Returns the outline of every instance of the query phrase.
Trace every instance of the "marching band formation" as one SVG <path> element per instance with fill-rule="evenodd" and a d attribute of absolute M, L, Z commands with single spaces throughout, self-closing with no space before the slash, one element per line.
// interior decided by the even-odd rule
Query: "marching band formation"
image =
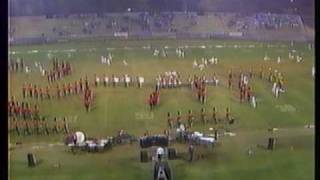
<path fill-rule="evenodd" d="M 136 76 L 127 74 L 119 75 L 112 74 L 110 75 L 103 74 L 103 75 L 94 74 L 93 80 L 90 80 L 87 75 L 73 82 L 55 82 L 67 76 L 71 76 L 73 71 L 71 63 L 53 58 L 52 63 L 52 69 L 46 70 L 40 62 L 35 62 L 35 67 L 39 69 L 42 76 L 46 76 L 48 81 L 48 85 L 42 87 L 39 85 L 25 82 L 22 87 L 22 96 L 24 100 L 30 98 L 43 100 L 58 99 L 73 95 L 78 95 L 83 101 L 86 111 L 90 112 L 94 103 L 95 95 L 93 89 L 101 87 L 126 87 L 124 88 L 135 87 L 141 88 L 146 84 L 144 76 Z M 221 84 L 215 72 L 210 76 L 189 75 L 188 79 L 182 79 L 181 74 L 175 70 L 171 70 L 155 76 L 155 88 L 148 98 L 148 102 L 151 111 L 160 103 L 160 93 L 161 89 L 167 89 L 184 87 L 188 87 L 195 92 L 197 99 L 202 104 L 206 104 L 208 92 L 207 85 L 217 86 Z M 246 72 L 240 71 L 237 79 L 237 74 L 230 69 L 228 73 L 226 85 L 228 89 L 238 91 L 240 103 L 247 102 L 256 108 L 257 104 L 251 82 L 255 80 L 256 75 L 261 80 L 267 80 L 272 86 L 271 92 L 278 99 L 280 94 L 285 92 L 284 83 L 284 75 L 276 69 L 269 67 L 266 72 L 265 67 L 261 67 L 261 70 L 255 74 L 252 69 Z M 9 116 L 14 122 L 12 125 L 19 135 L 23 126 L 27 135 L 31 130 L 30 126 L 36 127 L 35 123 L 31 125 L 27 123 L 21 124 L 15 123 L 22 119 L 26 121 L 29 119 L 44 122 L 46 118 L 41 118 L 38 105 L 31 106 L 28 102 L 17 102 L 13 96 L 8 103 Z M 186 118 L 182 118 L 180 110 L 174 119 L 168 112 L 168 126 L 172 129 L 175 125 L 180 126 L 183 119 L 187 121 L 187 127 L 192 127 L 193 121 L 195 117 L 190 109 Z M 193 64 L 193 68 L 198 68 L 201 70 L 209 65 L 218 65 L 218 57 L 213 56 L 210 58 L 201 58 L 201 61 L 194 60 Z M 15 60 L 10 60 L 9 68 L 11 72 L 23 72 L 27 68 L 31 72 L 30 67 L 26 65 L 23 59 L 19 58 Z M 101 56 L 101 63 L 110 66 L 113 60 L 113 55 L 109 52 L 107 56 Z M 199 120 L 206 124 L 209 118 L 203 107 L 200 113 Z M 161 50 L 155 49 L 153 55 L 167 57 L 167 53 L 164 48 Z M 292 54 L 295 52 L 289 52 L 289 59 L 301 62 L 302 56 Z M 182 48 L 176 48 L 176 55 L 180 58 L 185 58 L 185 50 Z M 216 123 L 217 121 L 217 113 L 214 106 L 211 119 Z M 230 122 L 233 118 L 230 117 L 229 107 L 226 110 L 226 119 Z M 281 59 L 279 55 L 275 61 L 281 64 Z M 271 59 L 265 54 L 264 62 Z M 313 65 L 312 71 L 313 78 L 315 74 L 315 69 Z M 45 128 L 46 135 L 51 130 Z M 124 59 L 124 64 L 128 64 Z M 41 127 L 46 127 L 43 123 Z"/>

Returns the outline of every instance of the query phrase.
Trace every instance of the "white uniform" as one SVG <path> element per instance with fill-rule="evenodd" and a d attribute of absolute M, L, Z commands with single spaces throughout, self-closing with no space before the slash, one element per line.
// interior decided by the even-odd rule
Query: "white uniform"
<path fill-rule="evenodd" d="M 114 77 L 114 82 L 116 85 L 119 81 L 119 78 L 118 77 Z"/>
<path fill-rule="evenodd" d="M 28 73 L 32 72 L 31 71 L 31 70 L 27 65 L 25 68 L 25 72 Z"/>
<path fill-rule="evenodd" d="M 289 54 L 289 58 L 290 60 L 294 59 L 294 57 L 291 53 L 290 51 Z"/>
<path fill-rule="evenodd" d="M 256 101 L 255 96 L 252 96 L 251 100 L 253 108 L 256 108 Z"/>
<path fill-rule="evenodd" d="M 278 84 L 274 83 L 272 89 L 272 93 L 275 95 L 277 85 Z"/>
<path fill-rule="evenodd" d="M 142 85 L 144 82 L 144 77 L 140 77 L 138 78 L 139 82 L 139 87 L 142 87 Z"/>
<path fill-rule="evenodd" d="M 106 75 L 104 78 L 104 82 L 107 86 L 109 82 L 109 79 Z"/>
<path fill-rule="evenodd" d="M 279 93 L 280 89 L 277 85 L 276 87 L 275 92 L 276 99 L 277 98 L 279 97 Z"/>
<path fill-rule="evenodd" d="M 126 74 L 124 79 L 125 83 L 125 86 L 128 86 L 130 82 L 130 77 L 127 75 Z"/>
<path fill-rule="evenodd" d="M 247 76 L 243 76 L 243 83 L 246 85 L 248 85 L 248 80 Z"/>
<path fill-rule="evenodd" d="M 299 63 L 302 61 L 302 57 L 300 56 L 296 56 L 296 60 L 298 64 Z"/>
<path fill-rule="evenodd" d="M 159 54 L 159 50 L 155 49 L 153 54 L 154 56 L 158 56 Z"/>
<path fill-rule="evenodd" d="M 96 82 L 99 86 L 100 80 L 100 78 L 98 77 L 96 77 Z"/>
<path fill-rule="evenodd" d="M 204 64 L 201 64 L 198 66 L 200 70 L 201 72 L 204 68 Z"/>
<path fill-rule="evenodd" d="M 102 56 L 101 57 L 101 62 L 102 64 L 106 64 L 107 62 L 106 57 Z"/>
<path fill-rule="evenodd" d="M 210 64 L 214 64 L 214 57 L 213 57 L 209 59 L 208 62 Z"/>
<path fill-rule="evenodd" d="M 278 64 L 281 63 L 281 59 L 280 56 L 278 56 L 277 61 Z"/>
<path fill-rule="evenodd" d="M 41 72 L 42 76 L 45 76 L 46 72 L 43 68 Z"/>
<path fill-rule="evenodd" d="M 194 68 L 198 67 L 197 61 L 195 60 L 194 60 L 192 68 L 193 67 Z"/>
<path fill-rule="evenodd" d="M 112 65 L 111 64 L 111 59 L 108 58 L 107 61 L 106 61 L 108 66 Z"/>
<path fill-rule="evenodd" d="M 316 76 L 315 75 L 315 67 L 313 65 L 312 70 L 312 77 Z"/>

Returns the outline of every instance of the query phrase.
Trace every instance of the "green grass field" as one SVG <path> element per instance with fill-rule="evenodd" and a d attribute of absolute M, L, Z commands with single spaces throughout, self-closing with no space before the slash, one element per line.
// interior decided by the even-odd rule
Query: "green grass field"
<path fill-rule="evenodd" d="M 147 130 L 152 134 L 161 133 L 167 128 L 166 113 L 171 112 L 175 115 L 179 109 L 185 115 L 189 109 L 199 113 L 202 106 L 209 111 L 216 105 L 219 116 L 224 116 L 225 108 L 230 106 L 231 114 L 238 119 L 229 129 L 237 135 L 233 137 L 226 136 L 221 138 L 222 144 L 207 154 L 207 158 L 191 163 L 181 160 L 174 160 L 169 162 L 172 169 L 174 179 L 229 180 L 240 179 L 307 180 L 314 179 L 314 130 L 303 128 L 307 123 L 314 124 L 314 80 L 311 75 L 311 69 L 314 63 L 314 49 L 308 49 L 308 45 L 303 43 L 295 44 L 292 48 L 289 43 L 266 43 L 246 41 L 209 41 L 187 40 L 183 41 L 161 40 L 126 41 L 122 40 L 106 41 L 93 40 L 44 45 L 20 46 L 10 47 L 10 51 L 16 51 L 12 58 L 23 57 L 28 65 L 34 68 L 34 62 L 39 61 L 47 67 L 52 65 L 47 55 L 49 50 L 58 50 L 50 53 L 57 58 L 67 60 L 73 65 L 74 74 L 58 83 L 71 82 L 87 75 L 90 79 L 94 79 L 94 74 L 139 75 L 144 76 L 147 83 L 155 83 L 156 74 L 171 70 L 179 71 L 184 82 L 189 75 L 197 74 L 212 75 L 214 71 L 220 80 L 220 86 L 208 88 L 208 102 L 204 105 L 200 104 L 191 90 L 187 88 L 167 89 L 161 91 L 161 98 L 160 105 L 151 113 L 146 102 L 149 93 L 153 90 L 153 86 L 147 85 L 140 89 L 134 87 L 126 88 L 122 87 L 111 88 L 98 87 L 94 90 L 96 97 L 93 112 L 86 112 L 81 100 L 78 96 L 67 97 L 63 99 L 45 100 L 41 101 L 28 98 L 27 101 L 41 105 L 40 113 L 49 117 L 58 116 L 78 117 L 69 124 L 74 129 L 83 131 L 92 137 L 102 137 L 114 135 L 118 130 L 123 129 L 132 134 L 141 135 Z M 140 163 L 139 158 L 140 149 L 137 144 L 120 146 L 102 154 L 70 154 L 65 146 L 34 148 L 37 144 L 63 142 L 64 135 L 36 136 L 18 136 L 11 132 L 9 142 L 13 144 L 18 141 L 23 142 L 23 146 L 9 151 L 9 175 L 11 180 L 22 179 L 34 180 L 93 179 L 152 179 L 152 163 Z M 286 91 L 279 99 L 275 99 L 271 92 L 271 84 L 256 77 L 252 81 L 252 86 L 258 102 L 258 106 L 255 110 L 247 103 L 239 104 L 237 91 L 228 89 L 227 84 L 228 70 L 232 68 L 235 73 L 253 68 L 255 74 L 260 71 L 261 66 L 277 69 L 284 74 Z M 19 73 L 9 73 L 9 96 L 15 95 L 17 99 L 22 101 L 22 84 L 26 82 L 40 85 L 44 87 L 48 84 L 46 77 L 41 77 L 39 72 L 33 72 L 29 74 Z M 209 67 L 202 71 L 192 68 L 192 63 L 195 58 L 208 57 L 214 56 L 218 57 L 220 61 L 218 65 Z M 270 133 L 266 130 L 272 127 L 280 129 L 272 135 L 278 138 L 276 149 L 272 151 L 268 151 L 256 145 L 266 145 Z M 149 45 L 156 47 L 168 46 L 168 58 L 153 57 L 153 50 L 141 48 Z M 34 152 L 41 161 L 40 165 L 34 168 L 27 168 L 27 152 Z M 299 64 L 288 59 L 288 53 L 289 49 L 295 49 L 305 59 Z M 114 55 L 113 64 L 109 67 L 100 64 L 100 55 L 107 55 L 108 51 Z M 179 59 L 175 54 L 175 47 L 189 45 L 186 51 L 186 59 Z M 208 132 L 210 125 L 197 124 L 193 129 Z M 180 145 L 175 145 L 180 152 L 186 151 L 188 147 Z M 249 157 L 247 153 L 249 147 L 253 147 L 254 155 Z M 266 62 L 262 59 L 266 53 L 272 59 Z M 275 58 L 281 55 L 282 63 L 277 65 Z M 234 48 L 234 44 L 242 46 L 254 45 L 253 48 L 243 47 Z M 65 52 L 69 49 L 77 49 L 76 53 Z M 122 62 L 125 58 L 129 66 L 124 66 Z M 291 111 L 283 111 L 284 107 L 291 107 Z M 215 45 L 225 45 L 225 48 L 216 48 Z M 61 163 L 60 169 L 53 166 L 57 163 Z M 31 50 L 38 50 L 38 53 L 27 53 Z M 202 44 L 212 48 L 199 48 Z M 146 118 L 140 118 L 141 113 Z M 95 51 L 88 51 L 94 47 Z"/>

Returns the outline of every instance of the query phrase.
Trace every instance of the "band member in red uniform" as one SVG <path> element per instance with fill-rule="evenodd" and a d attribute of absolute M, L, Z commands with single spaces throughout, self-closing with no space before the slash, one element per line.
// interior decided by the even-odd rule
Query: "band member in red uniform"
<path fill-rule="evenodd" d="M 77 80 L 76 82 L 75 80 L 73 88 L 74 89 L 74 93 L 77 94 L 79 93 L 78 84 Z"/>
<path fill-rule="evenodd" d="M 247 101 L 250 102 L 251 96 L 251 88 L 252 87 L 248 86 L 247 91 Z"/>
<path fill-rule="evenodd" d="M 48 82 L 49 83 L 51 83 L 50 71 L 48 72 L 47 70 L 46 74 Z"/>
<path fill-rule="evenodd" d="M 191 108 L 188 112 L 188 120 L 187 118 L 188 123 L 188 127 L 191 128 L 193 125 L 193 116 Z"/>
<path fill-rule="evenodd" d="M 15 117 L 19 116 L 20 112 L 20 106 L 19 102 L 16 102 L 14 107 L 14 111 Z"/>
<path fill-rule="evenodd" d="M 160 91 L 156 91 L 155 94 L 156 92 L 156 104 L 158 105 L 160 102 Z"/>
<path fill-rule="evenodd" d="M 228 107 L 226 109 L 226 118 L 228 122 L 230 119 L 230 111 Z"/>
<path fill-rule="evenodd" d="M 24 83 L 22 88 L 22 92 L 23 98 L 25 98 L 27 94 L 26 93 L 27 90 L 26 83 Z"/>
<path fill-rule="evenodd" d="M 85 89 L 88 89 L 89 87 L 89 82 L 87 76 L 85 76 Z"/>
<path fill-rule="evenodd" d="M 46 86 L 46 95 L 48 99 L 52 98 L 50 96 L 50 91 L 49 86 Z"/>
<path fill-rule="evenodd" d="M 71 95 L 73 94 L 73 91 L 71 83 L 69 81 L 67 88 L 68 94 Z"/>
<path fill-rule="evenodd" d="M 229 70 L 228 79 L 228 87 L 231 88 L 231 87 L 232 83 L 231 85 L 232 81 L 232 70 Z"/>
<path fill-rule="evenodd" d="M 67 75 L 71 75 L 72 71 L 72 70 L 71 66 L 69 62 L 68 61 L 66 65 L 67 71 Z"/>
<path fill-rule="evenodd" d="M 240 88 L 239 91 L 240 95 L 239 93 L 240 100 L 240 103 L 242 103 L 243 97 L 243 88 Z"/>
<path fill-rule="evenodd" d="M 57 69 L 57 70 L 53 72 L 55 73 L 57 78 L 55 78 L 60 80 L 62 77 L 62 71 L 61 73 L 62 70 L 61 69 Z"/>
<path fill-rule="evenodd" d="M 82 78 L 80 78 L 79 83 L 79 88 L 81 89 L 79 89 L 82 93 L 84 89 L 83 88 L 83 82 Z"/>
<path fill-rule="evenodd" d="M 33 93 L 32 84 L 30 82 L 28 88 L 29 93 L 29 97 L 33 97 Z"/>
<path fill-rule="evenodd" d="M 39 95 L 41 100 L 43 100 L 43 98 L 44 96 L 42 87 L 40 87 L 39 90 Z"/>
<path fill-rule="evenodd" d="M 62 61 L 61 65 L 62 75 L 65 76 L 65 61 Z"/>
<path fill-rule="evenodd" d="M 60 98 L 61 96 L 61 91 L 59 86 L 58 84 L 56 88 L 57 90 L 57 98 Z"/>
<path fill-rule="evenodd" d="M 39 120 L 39 106 L 38 105 L 34 105 L 33 114 L 34 119 Z"/>
<path fill-rule="evenodd" d="M 149 98 L 149 102 L 150 110 L 154 109 L 153 108 L 153 93 L 151 93 Z"/>
<path fill-rule="evenodd" d="M 64 98 L 66 95 L 67 97 L 67 88 L 66 83 L 62 85 L 63 93 Z"/>
<path fill-rule="evenodd" d="M 22 112 L 22 116 L 25 121 L 27 118 L 27 107 L 25 103 L 24 106 L 23 105 L 21 110 Z"/>
<path fill-rule="evenodd" d="M 201 108 L 201 120 L 205 125 L 207 121 L 206 122 L 205 113 L 205 109 L 203 108 Z"/>
<path fill-rule="evenodd" d="M 197 92 L 198 100 L 201 101 L 201 88 L 197 88 Z"/>
<path fill-rule="evenodd" d="M 93 102 L 94 98 L 94 94 L 92 90 L 89 90 L 89 96 L 90 104 Z"/>
<path fill-rule="evenodd" d="M 13 115 L 12 110 L 13 108 L 10 101 L 8 103 L 8 110 L 9 116 L 12 116 Z"/>
<path fill-rule="evenodd" d="M 38 95 L 38 89 L 36 85 L 34 85 L 34 97 L 38 99 L 39 95 L 38 97 L 39 93 Z"/>
<path fill-rule="evenodd" d="M 168 112 L 167 116 L 167 120 L 169 128 L 172 129 L 173 127 L 173 120 L 172 120 L 170 112 Z"/>
<path fill-rule="evenodd" d="M 181 116 L 181 112 L 179 111 L 178 110 L 177 119 L 177 127 L 180 127 L 182 118 Z"/>
<path fill-rule="evenodd" d="M 91 111 L 90 110 L 90 103 L 89 99 L 85 99 L 85 107 L 87 112 Z"/>
<path fill-rule="evenodd" d="M 214 122 L 217 123 L 217 119 L 216 115 L 217 115 L 216 111 L 216 107 L 213 107 L 213 112 L 212 117 Z"/>
<path fill-rule="evenodd" d="M 94 74 L 94 83 L 96 88 L 98 85 L 98 83 L 97 78 L 98 78 L 96 74 Z"/>
<path fill-rule="evenodd" d="M 203 105 L 206 101 L 206 90 L 205 85 L 203 85 L 201 91 L 201 102 Z"/>

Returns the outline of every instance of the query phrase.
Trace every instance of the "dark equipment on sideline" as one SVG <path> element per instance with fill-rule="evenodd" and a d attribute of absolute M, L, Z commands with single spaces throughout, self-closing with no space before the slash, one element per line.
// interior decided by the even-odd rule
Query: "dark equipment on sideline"
<path fill-rule="evenodd" d="M 35 155 L 31 153 L 28 153 L 27 156 L 28 162 L 28 166 L 31 167 L 35 167 L 37 165 L 37 161 Z"/>
<path fill-rule="evenodd" d="M 141 151 L 140 154 L 140 161 L 143 162 L 148 162 L 148 160 L 149 160 L 147 151 Z"/>
<path fill-rule="evenodd" d="M 268 141 L 268 145 L 267 149 L 270 150 L 274 150 L 275 149 L 276 139 L 274 138 L 269 138 Z"/>
<path fill-rule="evenodd" d="M 177 155 L 176 154 L 176 150 L 173 148 L 168 148 L 168 159 L 171 160 L 176 159 Z"/>
<path fill-rule="evenodd" d="M 140 140 L 140 147 L 143 148 L 148 148 L 154 146 L 167 147 L 169 143 L 169 140 L 167 136 L 163 135 L 155 135 L 153 136 L 149 136 L 141 137 Z"/>
<path fill-rule="evenodd" d="M 139 138 L 140 147 L 145 150 L 140 150 L 140 161 L 145 163 L 149 161 L 151 158 L 154 163 L 153 179 L 156 180 L 172 180 L 171 170 L 168 164 L 167 160 L 169 160 L 176 159 L 177 155 L 176 154 L 176 150 L 173 148 L 168 148 L 169 144 L 169 137 L 165 135 L 154 135 L 150 136 L 144 136 Z M 150 148 L 147 150 L 145 149 Z"/>
<path fill-rule="evenodd" d="M 153 177 L 154 175 L 154 180 L 172 180 L 172 177 L 170 168 L 167 162 L 156 162 L 154 166 L 154 170 Z"/>

